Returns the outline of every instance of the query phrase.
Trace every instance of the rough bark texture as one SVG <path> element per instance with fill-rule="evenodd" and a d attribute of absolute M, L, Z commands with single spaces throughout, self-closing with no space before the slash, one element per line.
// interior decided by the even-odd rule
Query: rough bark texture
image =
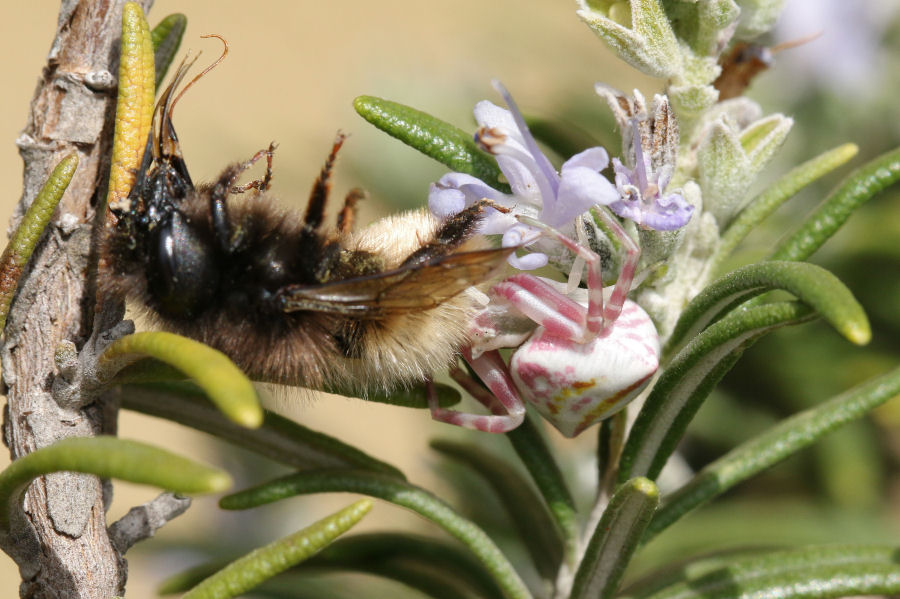
<path fill-rule="evenodd" d="M 50 393 L 56 370 L 53 356 L 61 341 L 68 340 L 80 348 L 89 334 L 94 301 L 93 286 L 88 284 L 94 205 L 105 189 L 112 133 L 123 0 L 63 0 L 55 39 L 32 102 L 29 120 L 17 143 L 24 161 L 24 193 L 11 222 L 15 226 L 57 162 L 71 151 L 79 152 L 79 167 L 55 217 L 31 261 L 7 322 L 5 343 L 0 354 L 9 405 L 4 413 L 4 439 L 14 459 L 66 437 L 115 433 L 115 409 L 96 404 L 60 407 Z M 95 477 L 62 472 L 36 480 L 29 488 L 22 509 L 13 514 L 13 535 L 0 539 L 1 547 L 15 559 L 22 575 L 21 596 L 32 598 L 109 598 L 123 593 L 127 564 L 109 541 L 104 513 L 110 495 L 106 486 Z M 152 0 L 141 0 L 146 11 Z"/>

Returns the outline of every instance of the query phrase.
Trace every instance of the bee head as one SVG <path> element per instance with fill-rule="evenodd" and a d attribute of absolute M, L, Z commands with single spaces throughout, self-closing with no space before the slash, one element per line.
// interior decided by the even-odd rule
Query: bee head
<path fill-rule="evenodd" d="M 151 127 L 136 180 L 128 197 L 130 218 L 139 228 L 150 229 L 165 221 L 190 192 L 194 191 L 194 185 L 188 171 L 172 121 L 174 107 L 188 89 L 223 60 L 228 52 L 227 41 L 214 34 L 201 37 L 216 37 L 224 43 L 224 50 L 221 56 L 179 90 L 181 83 L 199 56 L 182 60 L 171 82 L 162 93 L 155 107 Z"/>

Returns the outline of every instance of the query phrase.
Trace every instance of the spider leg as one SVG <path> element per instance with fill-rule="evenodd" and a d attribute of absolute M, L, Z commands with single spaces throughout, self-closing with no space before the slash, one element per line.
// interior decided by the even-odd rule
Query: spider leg
<path fill-rule="evenodd" d="M 507 432 L 516 428 L 524 421 L 525 407 L 517 392 L 505 364 L 497 351 L 486 352 L 477 358 L 472 357 L 471 350 L 464 348 L 461 353 L 490 391 L 481 388 L 474 380 L 464 386 L 472 393 L 473 397 L 491 410 L 492 415 L 480 415 L 439 407 L 436 393 L 430 382 L 428 394 L 429 405 L 433 419 L 467 428 L 496 433 Z M 463 373 L 458 373 L 457 376 L 468 377 Z"/>
<path fill-rule="evenodd" d="M 586 316 L 580 319 L 580 331 L 575 334 L 558 334 L 567 338 L 582 341 L 588 340 L 598 335 L 607 334 L 620 314 L 633 280 L 640 253 L 639 248 L 615 220 L 601 209 L 597 211 L 604 223 L 626 250 L 626 257 L 620 274 L 608 303 L 604 306 L 602 276 L 602 264 L 599 256 L 591 250 L 541 222 L 527 217 L 518 217 L 523 223 L 541 229 L 543 233 L 555 239 L 575 254 L 576 258 L 584 261 L 588 268 L 588 304 Z M 538 301 L 548 305 L 542 310 L 537 310 L 527 302 L 522 304 L 533 313 L 542 315 L 537 319 L 527 311 L 522 311 L 546 327 L 548 318 L 551 327 L 563 325 L 565 330 L 570 320 L 575 320 L 574 315 L 562 311 L 567 304 L 562 300 L 565 296 L 547 285 L 537 285 L 534 281 L 526 282 L 522 278 L 531 275 L 520 275 L 515 284 L 524 288 Z M 551 313 L 554 307 L 560 312 L 558 319 Z M 519 299 L 510 301 L 522 301 L 529 296 L 520 295 Z"/>
<path fill-rule="evenodd" d="M 640 256 L 640 248 L 632 238 L 626 233 L 617 220 L 610 215 L 607 210 L 601 207 L 591 213 L 597 215 L 612 232 L 615 237 L 625 248 L 626 254 L 619 276 L 603 316 L 604 327 L 608 327 L 618 318 L 632 285 Z"/>
<path fill-rule="evenodd" d="M 239 186 L 232 186 L 229 193 L 243 193 L 251 189 L 255 189 L 259 191 L 266 191 L 269 189 L 273 175 L 272 165 L 274 152 L 277 146 L 273 141 L 267 149 L 261 150 L 242 165 L 245 170 L 254 164 L 264 156 L 266 157 L 266 170 L 263 178 L 254 180 Z"/>
<path fill-rule="evenodd" d="M 517 274 L 492 287 L 491 292 L 508 300 L 520 312 L 555 335 L 565 339 L 579 340 L 586 337 L 586 321 L 589 313 L 584 307 L 552 287 L 542 279 L 528 274 Z"/>

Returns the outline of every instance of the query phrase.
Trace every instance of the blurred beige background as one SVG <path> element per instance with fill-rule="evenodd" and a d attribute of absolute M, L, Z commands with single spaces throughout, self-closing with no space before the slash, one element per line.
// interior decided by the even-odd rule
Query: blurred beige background
<path fill-rule="evenodd" d="M 374 129 L 355 114 L 350 103 L 355 96 L 370 93 L 419 107 L 465 128 L 472 128 L 471 109 L 483 97 L 499 102 L 489 83 L 492 76 L 502 79 L 524 109 L 548 115 L 563 95 L 592 103 L 594 81 L 602 80 L 625 89 L 638 85 L 651 92 L 654 82 L 638 78 L 615 60 L 575 15 L 575 3 L 569 0 L 494 0 L 341 2 L 291 1 L 190 3 L 159 0 L 150 15 L 151 26 L 171 12 L 185 12 L 190 20 L 181 52 L 203 50 L 201 65 L 217 57 L 221 46 L 214 40 L 199 40 L 199 34 L 219 33 L 231 43 L 229 58 L 181 101 L 174 119 L 194 180 L 209 180 L 228 162 L 245 159 L 274 139 L 280 144 L 275 160 L 274 194 L 300 206 L 338 128 L 350 134 L 337 170 L 334 192 L 340 197 L 355 184 L 374 188 L 375 196 L 361 212 L 365 223 L 386 208 L 381 189 L 397 189 L 403 205 L 426 201 L 427 183 L 446 170 Z M 460 434 L 448 426 L 435 426 L 426 413 L 336 398 L 312 402 L 288 395 L 276 403 L 308 426 L 337 436 L 403 468 L 411 480 L 439 489 L 426 441 L 436 432 L 444 436 Z M 0 222 L 6 223 L 20 192 L 21 162 L 13 143 L 25 122 L 28 104 L 55 30 L 56 5 L 5 2 L 2 15 L 6 28 L 0 39 L 0 53 L 5 56 L 3 94 L 0 100 L 0 178 L 7 188 L 0 205 Z M 204 436 L 174 425 L 126 413 L 122 417 L 121 436 L 154 442 L 204 460 L 222 462 Z M 162 561 L 143 550 L 130 553 L 129 598 L 151 597 L 160 579 L 189 565 L 182 552 Z M 189 542 L 200 526 L 234 517 L 217 511 L 214 498 L 206 498 L 144 545 Z M 316 503 L 306 499 L 289 502 L 292 515 L 270 537 L 304 526 L 350 501 L 350 497 L 329 497 Z M 419 519 L 381 503 L 364 526 L 417 527 Z M 154 495 L 153 490 L 120 485 L 109 521 Z M 11 560 L 0 554 L 0 597 L 17 597 L 18 574 Z M 5 450 L 0 452 L 0 469 L 9 460 Z M 223 467 L 237 469 L 239 464 L 231 457 Z M 485 438 L 486 445 L 503 440 Z"/>

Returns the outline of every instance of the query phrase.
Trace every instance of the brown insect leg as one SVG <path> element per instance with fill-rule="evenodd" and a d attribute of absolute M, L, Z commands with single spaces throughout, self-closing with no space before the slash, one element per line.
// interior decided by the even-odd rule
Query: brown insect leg
<path fill-rule="evenodd" d="M 359 188 L 354 188 L 349 192 L 345 198 L 344 205 L 337 218 L 337 227 L 340 233 L 345 234 L 352 232 L 355 223 L 357 212 L 357 203 L 367 198 L 367 193 L 363 190 Z"/>
<path fill-rule="evenodd" d="M 464 209 L 458 213 L 447 218 L 436 231 L 433 239 L 425 243 L 402 263 L 400 267 L 422 262 L 451 253 L 474 233 L 486 207 L 494 208 L 502 212 L 508 212 L 508 210 L 487 199 L 483 199 Z"/>
<path fill-rule="evenodd" d="M 261 150 L 258 152 L 247 161 L 241 165 L 241 171 L 246 170 L 258 161 L 264 156 L 266 157 L 266 170 L 263 177 L 238 186 L 232 186 L 229 193 L 243 193 L 251 189 L 255 189 L 261 191 L 266 191 L 269 189 L 273 175 L 272 163 L 275 149 L 278 147 L 273 141 L 267 149 Z"/>
<path fill-rule="evenodd" d="M 324 212 L 331 186 L 330 176 L 337 154 L 346 138 L 345 134 L 338 132 L 331 151 L 321 171 L 312 188 L 306 212 L 304 216 L 304 222 L 312 228 L 317 228 L 322 222 L 324 216 Z"/>

